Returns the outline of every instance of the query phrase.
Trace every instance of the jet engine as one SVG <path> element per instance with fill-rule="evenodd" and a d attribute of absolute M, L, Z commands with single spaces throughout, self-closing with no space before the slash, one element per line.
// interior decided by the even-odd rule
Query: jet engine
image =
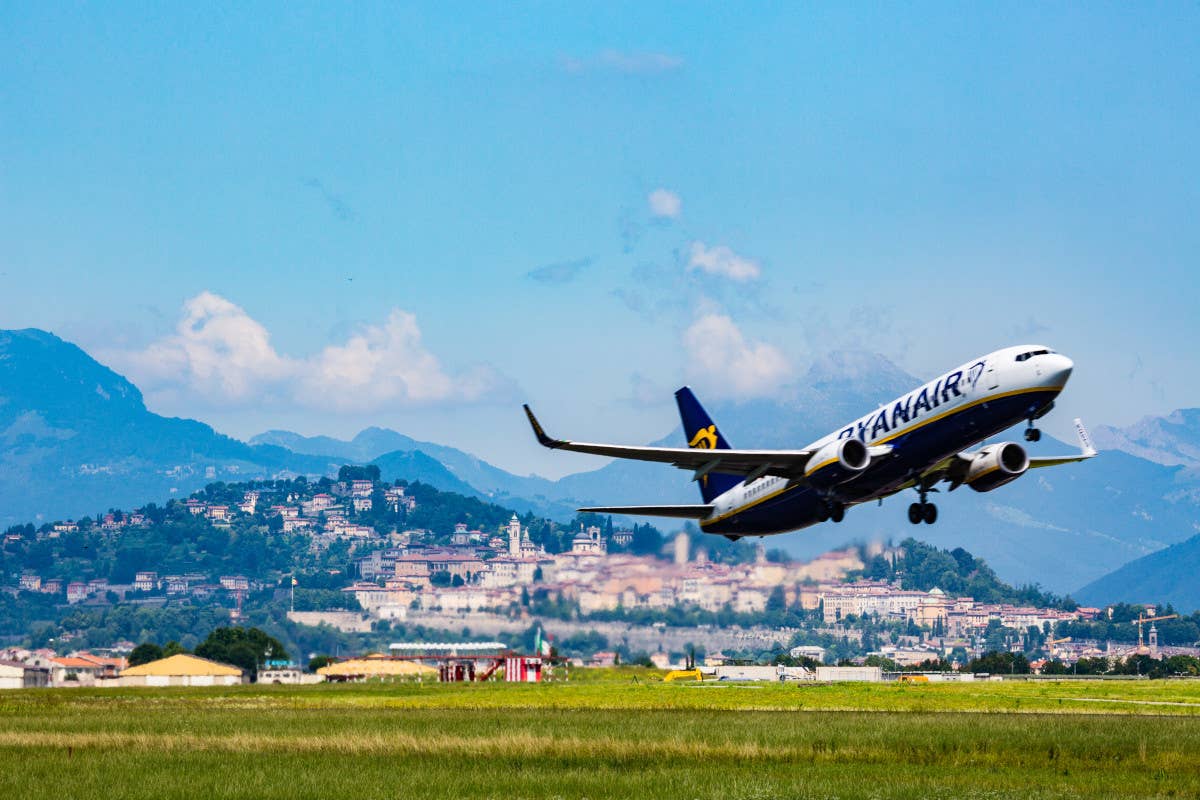
<path fill-rule="evenodd" d="M 1017 443 L 1005 442 L 985 447 L 973 455 L 963 482 L 978 492 L 987 492 L 1017 479 L 1028 470 L 1030 462 L 1025 449 Z"/>
<path fill-rule="evenodd" d="M 819 488 L 825 488 L 846 482 L 858 476 L 869 464 L 871 459 L 866 445 L 858 439 L 848 438 L 833 441 L 822 447 L 811 456 L 806 467 L 805 476 L 810 484 Z"/>

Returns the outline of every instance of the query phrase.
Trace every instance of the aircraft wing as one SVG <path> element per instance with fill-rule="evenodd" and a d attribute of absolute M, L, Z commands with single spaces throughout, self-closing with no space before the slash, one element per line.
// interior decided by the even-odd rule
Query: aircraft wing
<path fill-rule="evenodd" d="M 1098 453 L 1092 442 L 1088 433 L 1081 420 L 1077 418 L 1074 422 L 1080 446 L 1080 451 L 1079 455 L 1042 457 L 1030 457 L 1029 468 L 1039 468 L 1081 461 L 1095 457 Z"/>
<path fill-rule="evenodd" d="M 769 475 L 789 478 L 802 476 L 805 465 L 813 452 L 809 450 L 756 450 L 650 447 L 589 443 L 555 439 L 547 435 L 529 407 L 525 404 L 524 409 L 539 443 L 546 447 L 617 458 L 664 463 L 696 472 L 696 479 L 711 472 L 757 478 Z"/>
<path fill-rule="evenodd" d="M 710 505 L 660 505 L 658 506 L 626 506 L 581 508 L 577 511 L 605 514 L 620 514 L 634 516 L 655 516 L 691 519 L 703 519 L 711 514 L 714 507 Z"/>
<path fill-rule="evenodd" d="M 944 480 L 950 482 L 952 491 L 962 484 L 970 463 L 970 454 L 959 453 L 949 456 L 925 470 L 916 478 L 908 481 L 889 492 L 887 496 L 920 485 L 931 487 Z M 1054 466 L 1086 460 L 1094 457 L 1098 454 L 1085 427 L 1079 418 L 1074 421 L 1080 445 L 1080 453 L 1075 455 L 1061 456 L 1029 457 L 1029 469 Z"/>

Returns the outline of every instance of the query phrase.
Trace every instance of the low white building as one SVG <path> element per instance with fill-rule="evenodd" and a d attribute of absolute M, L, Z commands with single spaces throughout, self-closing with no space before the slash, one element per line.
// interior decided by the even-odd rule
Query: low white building
<path fill-rule="evenodd" d="M 305 673 L 297 667 L 265 669 L 258 671 L 257 682 L 261 684 L 284 684 L 295 685 L 320 683 L 324 681 L 323 676 L 313 673 Z"/>
<path fill-rule="evenodd" d="M 122 670 L 118 682 L 123 686 L 225 686 L 246 683 L 245 675 L 240 668 L 183 653 Z"/>
<path fill-rule="evenodd" d="M 0 660 L 0 689 L 16 689 L 45 687 L 50 684 L 50 674 L 48 669 L 39 667 L 30 666 L 17 661 Z"/>

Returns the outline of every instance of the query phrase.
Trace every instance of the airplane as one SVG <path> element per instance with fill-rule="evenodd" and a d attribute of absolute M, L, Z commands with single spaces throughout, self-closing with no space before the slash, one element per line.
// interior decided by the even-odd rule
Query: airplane
<path fill-rule="evenodd" d="M 907 508 L 911 524 L 935 524 L 939 510 L 927 497 L 946 481 L 950 492 L 964 485 L 986 493 L 1013 481 L 1032 469 L 1088 460 L 1098 454 L 1082 422 L 1074 419 L 1081 452 L 1070 456 L 1031 457 L 1023 446 L 1010 440 L 970 449 L 1018 423 L 1027 422 L 1025 441 L 1038 442 L 1041 434 L 1034 422 L 1049 413 L 1075 367 L 1071 359 L 1039 344 L 1003 348 L 962 365 L 799 450 L 739 450 L 732 447 L 686 385 L 675 393 L 689 447 L 644 447 L 580 442 L 550 438 L 526 403 L 524 409 L 538 442 L 547 448 L 668 464 L 693 472 L 703 500 L 701 504 L 594 507 L 578 509 L 583 512 L 695 519 L 703 532 L 724 535 L 731 540 L 798 530 L 830 520 L 841 523 L 848 508 L 915 488 L 919 499 Z"/>

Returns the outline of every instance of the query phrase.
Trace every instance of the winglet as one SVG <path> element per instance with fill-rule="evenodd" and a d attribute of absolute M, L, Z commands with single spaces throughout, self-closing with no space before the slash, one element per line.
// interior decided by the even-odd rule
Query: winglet
<path fill-rule="evenodd" d="M 524 404 L 523 407 L 529 421 L 537 439 L 540 444 L 548 448 L 556 449 L 562 447 L 566 442 L 561 440 L 553 439 L 547 435 L 528 404 Z"/>
<path fill-rule="evenodd" d="M 1098 452 L 1094 446 L 1090 436 L 1081 419 L 1075 418 L 1074 422 L 1081 449 L 1081 455 L 1088 458 L 1096 456 Z"/>

